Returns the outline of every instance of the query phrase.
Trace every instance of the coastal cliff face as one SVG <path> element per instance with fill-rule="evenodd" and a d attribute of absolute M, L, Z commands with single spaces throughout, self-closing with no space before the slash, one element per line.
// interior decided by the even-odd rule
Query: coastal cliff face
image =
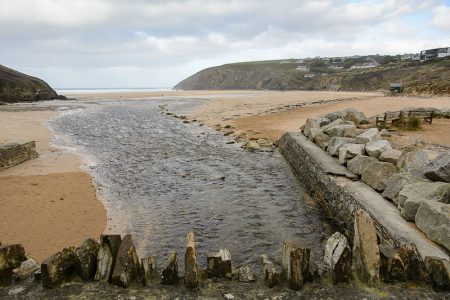
<path fill-rule="evenodd" d="M 343 61 L 338 64 L 348 67 L 340 69 L 333 69 L 332 66 L 337 66 L 334 62 L 321 59 L 301 60 L 265 61 L 230 64 L 209 68 L 201 71 L 178 83 L 174 88 L 186 90 L 250 89 L 259 90 L 324 90 L 347 91 L 372 91 L 388 89 L 390 83 L 400 82 L 404 84 L 404 93 L 414 95 L 450 95 L 450 58 L 426 62 L 408 61 L 402 61 L 398 58 L 380 56 L 376 59 L 382 62 L 379 66 L 371 68 L 349 69 L 351 65 L 363 64 L 367 57 L 362 57 L 349 61 Z"/>
<path fill-rule="evenodd" d="M 0 102 L 7 102 L 11 103 L 16 102 L 26 102 L 43 100 L 64 99 L 64 96 L 59 96 L 47 83 L 40 79 L 19 72 L 1 65 L 0 66 Z"/>

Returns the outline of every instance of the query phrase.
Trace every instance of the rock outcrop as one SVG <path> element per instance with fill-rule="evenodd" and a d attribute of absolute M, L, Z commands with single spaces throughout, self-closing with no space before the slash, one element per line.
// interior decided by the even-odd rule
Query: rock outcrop
<path fill-rule="evenodd" d="M 368 185 L 378 191 L 382 192 L 385 188 L 389 178 L 396 173 L 396 169 L 394 165 L 390 163 L 382 162 L 377 161 L 370 165 L 370 168 L 365 168 L 362 173 L 361 180 Z"/>
<path fill-rule="evenodd" d="M 40 79 L 19 72 L 1 65 L 0 66 L 0 102 L 27 102 L 43 100 L 66 99 L 64 96 L 59 96 L 47 83 Z"/>
<path fill-rule="evenodd" d="M 416 225 L 420 230 L 426 234 L 428 238 L 440 244 L 450 251 L 450 204 L 443 203 L 431 201 L 425 201 L 420 203 L 419 209 L 417 211 L 415 218 Z"/>

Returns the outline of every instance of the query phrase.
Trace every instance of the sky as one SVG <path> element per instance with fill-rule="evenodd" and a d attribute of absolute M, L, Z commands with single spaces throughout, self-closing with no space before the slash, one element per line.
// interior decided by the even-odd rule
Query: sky
<path fill-rule="evenodd" d="M 324 57 L 359 55 L 416 53 L 424 49 L 450 46 L 450 0 L 411 0 L 361 1 L 327 0 L 309 1 L 291 0 L 52 0 L 0 0 L 0 64 L 43 79 L 55 88 L 124 88 L 171 87 L 183 79 L 207 67 L 242 61 L 299 58 L 319 56 Z"/>

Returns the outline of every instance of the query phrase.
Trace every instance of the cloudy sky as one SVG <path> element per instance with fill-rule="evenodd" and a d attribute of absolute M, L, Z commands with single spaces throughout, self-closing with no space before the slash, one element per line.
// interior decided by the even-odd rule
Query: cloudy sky
<path fill-rule="evenodd" d="M 282 0 L 63 0 L 0 0 L 0 64 L 40 77 L 56 88 L 131 87 L 170 87 L 186 77 L 204 68 L 231 62 L 270 59 L 297 58 L 312 56 L 337 56 L 361 54 L 397 54 L 418 52 L 422 49 L 445 46 L 450 46 L 450 0 L 408 0 L 364 1 L 322 0 L 318 1 Z"/>

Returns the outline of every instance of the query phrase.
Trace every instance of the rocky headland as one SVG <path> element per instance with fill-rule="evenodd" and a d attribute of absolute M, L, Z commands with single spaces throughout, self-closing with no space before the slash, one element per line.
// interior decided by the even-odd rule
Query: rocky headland
<path fill-rule="evenodd" d="M 57 94 L 55 90 L 50 87 L 46 82 L 38 78 L 30 76 L 4 66 L 0 64 L 0 102 L 12 103 L 19 102 L 28 102 L 44 100 L 52 100 L 57 99 L 66 100 L 66 97 Z"/>

